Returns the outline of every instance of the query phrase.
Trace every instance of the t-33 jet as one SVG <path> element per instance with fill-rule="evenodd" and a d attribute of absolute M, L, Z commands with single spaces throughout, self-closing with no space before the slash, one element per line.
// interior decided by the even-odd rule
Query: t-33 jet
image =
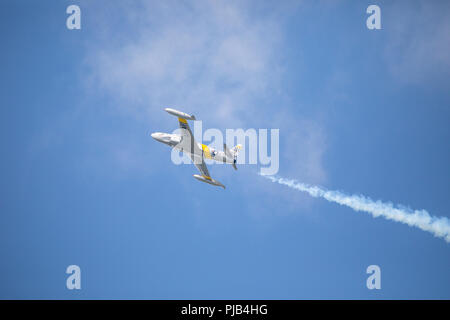
<path fill-rule="evenodd" d="M 169 108 L 165 108 L 166 112 L 177 117 L 181 131 L 181 134 L 173 134 L 157 132 L 151 134 L 152 138 L 160 142 L 168 145 L 176 149 L 189 155 L 199 171 L 201 175 L 194 174 L 193 177 L 200 181 L 225 188 L 223 184 L 218 181 L 211 178 L 207 167 L 204 160 L 204 158 L 231 164 L 235 170 L 237 170 L 236 163 L 238 153 L 242 146 L 238 144 L 234 147 L 230 149 L 224 143 L 224 151 L 219 151 L 200 143 L 196 142 L 189 126 L 187 120 L 196 120 L 195 116 L 186 114 L 186 113 Z"/>

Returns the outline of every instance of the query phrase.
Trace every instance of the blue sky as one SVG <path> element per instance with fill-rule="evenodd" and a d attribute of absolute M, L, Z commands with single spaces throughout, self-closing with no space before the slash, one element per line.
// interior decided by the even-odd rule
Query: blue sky
<path fill-rule="evenodd" d="M 265 1 L 156 2 L 74 1 L 2 1 L 0 5 L 1 58 L 1 195 L 0 298 L 115 299 L 345 299 L 450 298 L 450 246 L 446 242 L 420 230 L 333 204 L 270 182 L 258 176 L 258 166 L 242 165 L 236 173 L 230 166 L 210 166 L 211 175 L 228 186 L 225 191 L 194 180 L 195 167 L 170 163 L 170 149 L 148 137 L 148 132 L 171 132 L 178 124 L 163 108 L 168 106 L 191 113 L 203 120 L 203 128 L 280 128 L 280 175 L 308 183 L 430 211 L 433 215 L 450 217 L 449 180 L 450 60 L 449 56 L 450 4 L 444 1 Z M 72 3 L 81 6 L 82 30 L 67 30 L 65 9 Z M 381 6 L 382 30 L 367 30 L 365 9 L 372 3 Z M 79 264 L 82 274 L 82 290 L 66 290 L 67 265 Z M 381 266 L 382 290 L 366 289 L 366 267 L 373 264 Z"/>

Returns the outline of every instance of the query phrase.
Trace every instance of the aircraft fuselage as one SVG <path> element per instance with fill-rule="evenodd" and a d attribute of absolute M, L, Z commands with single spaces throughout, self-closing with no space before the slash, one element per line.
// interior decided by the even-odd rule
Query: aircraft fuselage
<path fill-rule="evenodd" d="M 227 156 L 225 152 L 217 150 L 213 148 L 197 142 L 188 138 L 188 137 L 182 135 L 166 133 L 157 132 L 150 135 L 158 141 L 187 154 L 191 156 L 195 159 L 201 162 L 202 161 L 202 157 L 219 162 L 227 163 L 232 164 L 237 163 L 234 157 Z M 193 148 L 191 140 L 196 144 L 198 148 Z M 195 152 L 195 150 L 201 150 L 201 155 L 200 152 Z"/>

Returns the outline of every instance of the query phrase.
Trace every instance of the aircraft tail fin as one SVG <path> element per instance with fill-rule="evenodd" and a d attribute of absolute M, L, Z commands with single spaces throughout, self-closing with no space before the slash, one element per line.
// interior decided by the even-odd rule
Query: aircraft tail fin
<path fill-rule="evenodd" d="M 231 149 L 232 152 L 234 157 L 237 157 L 238 154 L 241 149 L 242 149 L 242 145 L 240 144 L 237 145 Z"/>
<path fill-rule="evenodd" d="M 229 150 L 226 144 L 224 144 L 224 151 L 227 156 L 233 158 L 234 160 L 233 164 L 232 165 L 235 170 L 237 170 L 236 161 L 237 163 L 237 157 L 239 152 L 243 145 L 239 144 L 234 147 L 230 149 Z"/>

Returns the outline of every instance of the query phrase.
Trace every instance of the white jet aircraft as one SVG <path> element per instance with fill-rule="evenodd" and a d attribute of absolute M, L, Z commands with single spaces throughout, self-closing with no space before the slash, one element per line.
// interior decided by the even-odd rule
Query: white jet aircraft
<path fill-rule="evenodd" d="M 229 150 L 224 143 L 224 151 L 218 151 L 213 148 L 200 143 L 196 142 L 189 127 L 187 120 L 196 120 L 195 116 L 186 114 L 186 113 L 169 108 L 165 108 L 165 111 L 172 115 L 177 116 L 182 134 L 173 134 L 157 132 L 151 134 L 152 138 L 158 141 L 188 154 L 199 171 L 200 171 L 201 175 L 193 175 L 197 180 L 225 188 L 225 186 L 218 181 L 211 178 L 205 163 L 204 158 L 211 159 L 220 162 L 232 164 L 233 168 L 237 171 L 236 162 L 238 153 L 242 146 L 239 144 Z"/>

